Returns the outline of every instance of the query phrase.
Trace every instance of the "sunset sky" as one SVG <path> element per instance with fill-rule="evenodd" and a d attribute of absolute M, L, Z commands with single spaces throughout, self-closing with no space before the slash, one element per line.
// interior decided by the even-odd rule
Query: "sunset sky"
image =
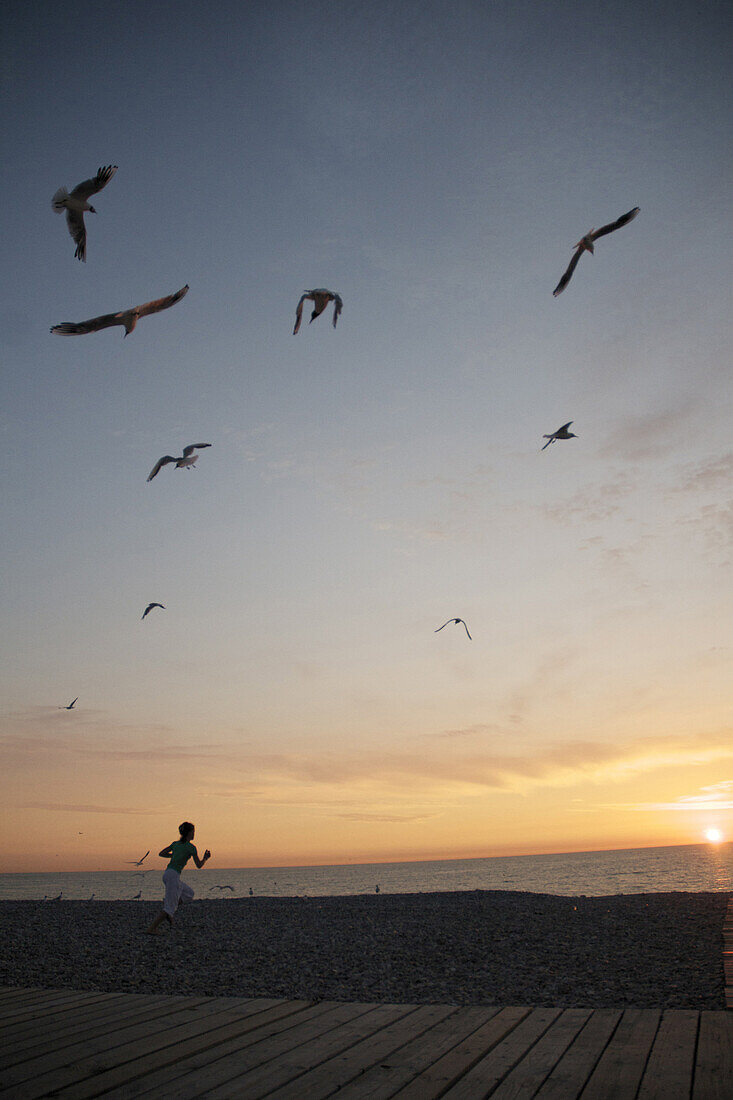
<path fill-rule="evenodd" d="M 220 867 L 444 858 L 700 842 L 709 827 L 733 838 L 733 469 L 730 266 L 729 15 L 723 3 L 412 0 L 217 3 L 21 4 L 7 3 L 2 50 L 3 132 L 2 462 L 0 728 L 3 871 L 106 869 L 171 841 L 185 817 Z M 166 295 L 189 283 L 186 299 L 123 337 L 121 327 L 77 338 L 51 336 L 52 324 L 86 319 Z M 89 213 L 86 265 L 50 199 L 110 163 L 120 167 Z M 581 236 L 637 206 L 636 221 L 599 241 L 557 300 L 551 293 Z M 291 335 L 300 293 L 315 286 L 339 291 L 345 306 L 335 332 L 330 312 Z M 167 467 L 146 483 L 156 459 L 210 441 L 193 472 Z M 541 450 L 543 436 L 571 419 L 578 437 Z M 140 621 L 148 601 L 165 604 Z"/>

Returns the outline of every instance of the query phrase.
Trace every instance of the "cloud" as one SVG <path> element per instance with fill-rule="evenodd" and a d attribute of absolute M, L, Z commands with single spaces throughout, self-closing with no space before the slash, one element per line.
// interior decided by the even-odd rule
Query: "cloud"
<path fill-rule="evenodd" d="M 627 471 L 599 484 L 589 484 L 581 488 L 571 496 L 555 503 L 542 506 L 543 513 L 550 518 L 565 524 L 572 521 L 598 523 L 611 517 L 620 510 L 622 502 L 637 489 L 637 482 Z"/>
<path fill-rule="evenodd" d="M 640 461 L 662 456 L 678 447 L 680 434 L 689 420 L 694 416 L 697 402 L 688 398 L 665 410 L 636 416 L 630 416 L 615 425 L 612 438 L 599 451 L 599 457 L 616 459 L 621 452 L 627 461 Z"/>
<path fill-rule="evenodd" d="M 15 808 L 20 809 L 49 810 L 47 811 L 78 813 L 124 815 L 160 816 L 170 811 L 168 807 L 160 807 L 154 810 L 131 808 L 110 807 L 91 805 L 83 805 L 46 802 L 28 802 L 15 804 Z"/>
<path fill-rule="evenodd" d="M 407 824 L 421 822 L 440 816 L 440 811 L 406 814 L 373 813 L 367 812 L 343 812 L 332 815 L 349 820 L 369 822 L 380 822 L 402 824 Z"/>
<path fill-rule="evenodd" d="M 616 803 L 609 805 L 615 809 L 623 809 L 640 812 L 681 811 L 708 811 L 733 810 L 733 780 L 727 780 L 700 788 L 700 793 L 694 795 L 680 796 L 676 801 L 666 802 Z"/>
<path fill-rule="evenodd" d="M 716 455 L 700 463 L 691 464 L 682 467 L 678 481 L 673 491 L 682 493 L 715 491 L 719 489 L 728 490 L 733 480 L 733 450 L 721 456 Z"/>

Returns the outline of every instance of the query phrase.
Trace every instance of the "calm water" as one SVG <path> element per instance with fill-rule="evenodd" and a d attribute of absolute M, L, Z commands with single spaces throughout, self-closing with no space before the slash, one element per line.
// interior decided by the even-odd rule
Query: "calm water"
<path fill-rule="evenodd" d="M 197 869 L 190 863 L 183 875 L 201 898 L 258 896 L 317 896 L 374 893 L 377 883 L 382 893 L 487 890 L 517 890 L 551 894 L 601 896 L 617 894 L 680 891 L 733 891 L 733 843 L 560 854 L 443 861 L 246 869 Z M 143 901 L 162 898 L 161 876 L 166 861 L 150 856 L 152 866 L 145 871 L 52 873 L 38 874 L 0 874 L 0 899 L 42 899 L 62 894 L 67 900 L 110 900 L 131 899 L 141 891 Z M 214 890 L 214 886 L 229 884 L 234 890 Z"/>

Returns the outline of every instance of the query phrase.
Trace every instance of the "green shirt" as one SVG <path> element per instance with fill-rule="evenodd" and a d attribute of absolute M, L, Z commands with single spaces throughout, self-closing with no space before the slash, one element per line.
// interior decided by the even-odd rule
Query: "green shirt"
<path fill-rule="evenodd" d="M 197 855 L 197 850 L 194 844 L 189 841 L 176 841 L 171 844 L 172 857 L 168 866 L 180 873 L 183 869 L 191 856 Z"/>

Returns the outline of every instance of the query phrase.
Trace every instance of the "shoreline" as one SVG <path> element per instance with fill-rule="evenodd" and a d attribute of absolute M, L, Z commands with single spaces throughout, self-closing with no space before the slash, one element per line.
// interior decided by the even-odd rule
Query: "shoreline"
<path fill-rule="evenodd" d="M 730 894 L 726 892 L 676 892 L 592 897 L 481 890 L 474 891 L 291 898 L 198 899 L 181 908 L 171 931 L 151 938 L 144 931 L 161 906 L 152 901 L 0 901 L 0 985 L 101 991 L 401 1003 L 720 1009 L 725 1007 L 721 932 Z"/>

